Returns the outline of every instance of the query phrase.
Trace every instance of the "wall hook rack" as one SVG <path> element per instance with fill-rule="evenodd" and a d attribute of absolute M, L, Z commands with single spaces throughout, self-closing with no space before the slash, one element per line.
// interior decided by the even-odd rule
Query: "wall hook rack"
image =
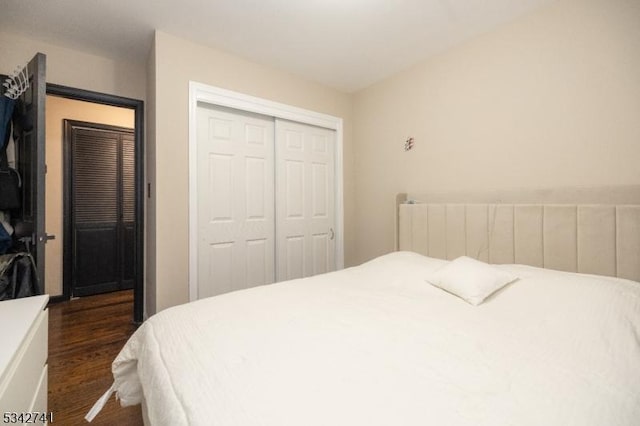
<path fill-rule="evenodd" d="M 404 146 L 404 150 L 407 151 L 411 150 L 413 148 L 414 144 L 414 138 L 412 137 L 410 137 L 406 139 Z"/>
<path fill-rule="evenodd" d="M 26 66 L 22 67 L 18 66 L 8 78 L 4 81 L 3 85 L 6 89 L 5 96 L 13 100 L 15 100 L 23 93 L 29 88 L 29 81 L 28 74 Z"/>

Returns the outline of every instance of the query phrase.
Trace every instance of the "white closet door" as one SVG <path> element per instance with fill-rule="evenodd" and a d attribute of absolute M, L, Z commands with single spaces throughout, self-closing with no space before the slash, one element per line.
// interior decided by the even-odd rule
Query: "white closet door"
<path fill-rule="evenodd" d="M 276 119 L 276 250 L 277 256 L 276 279 L 280 281 L 304 277 L 335 270 L 335 202 L 334 198 L 335 178 L 334 164 L 335 150 L 335 131 L 288 121 Z"/>
<path fill-rule="evenodd" d="M 199 103 L 197 112 L 198 134 L 197 138 L 198 232 L 198 299 L 230 291 L 274 282 L 274 223 L 274 123 L 272 118 Z"/>

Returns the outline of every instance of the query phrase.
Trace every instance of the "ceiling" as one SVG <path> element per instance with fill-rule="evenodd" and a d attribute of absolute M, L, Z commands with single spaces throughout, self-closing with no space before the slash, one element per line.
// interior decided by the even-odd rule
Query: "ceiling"
<path fill-rule="evenodd" d="M 281 69 L 347 92 L 354 92 L 432 55 L 530 11 L 553 0 L 179 0 L 5 0 L 0 15 L 0 31 L 15 33 L 107 57 L 145 62 L 150 48 L 154 29 L 230 52 L 247 59 Z"/>

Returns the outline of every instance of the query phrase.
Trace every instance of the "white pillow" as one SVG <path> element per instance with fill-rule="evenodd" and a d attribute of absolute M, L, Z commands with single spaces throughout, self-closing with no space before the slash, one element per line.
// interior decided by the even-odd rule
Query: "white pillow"
<path fill-rule="evenodd" d="M 435 271 L 431 276 L 427 278 L 428 282 L 461 298 L 473 305 L 479 305 L 490 295 L 499 289 L 512 282 L 518 279 L 518 277 L 510 273 L 480 261 L 465 256 L 461 256 Z"/>

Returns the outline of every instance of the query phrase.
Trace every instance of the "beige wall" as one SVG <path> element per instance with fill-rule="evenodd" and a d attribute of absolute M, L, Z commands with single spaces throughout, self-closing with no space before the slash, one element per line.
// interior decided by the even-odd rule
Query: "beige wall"
<path fill-rule="evenodd" d="M 394 195 L 399 192 L 421 192 L 433 190 L 464 190 L 640 184 L 640 2 L 633 0 L 567 0 L 560 1 L 411 68 L 356 94 L 354 100 L 354 133 L 356 160 L 357 231 L 357 262 L 394 250 Z M 410 136 L 415 137 L 415 149 L 403 152 L 403 141 Z"/>
<path fill-rule="evenodd" d="M 352 111 L 351 96 L 281 71 L 244 60 L 236 56 L 177 38 L 161 32 L 155 32 L 155 91 L 149 97 L 155 101 L 148 107 L 155 110 L 155 129 L 149 131 L 149 141 L 153 132 L 155 143 L 153 164 L 149 163 L 149 176 L 155 166 L 154 199 L 156 208 L 154 230 L 149 224 L 148 268 L 155 268 L 153 272 L 149 271 L 148 278 L 155 274 L 155 286 L 156 310 L 188 301 L 188 84 L 191 80 L 344 118 L 344 146 L 345 180 L 346 264 L 353 263 L 353 217 L 354 204 L 352 137 Z M 153 306 L 148 306 L 149 314 L 154 312 Z"/>
<path fill-rule="evenodd" d="M 53 296 L 62 294 L 63 228 L 63 144 L 64 130 L 63 119 L 69 119 L 134 128 L 134 111 L 130 109 L 120 108 L 67 99 L 53 96 L 47 96 L 46 105 L 46 162 L 47 166 L 46 183 L 46 211 L 45 215 L 46 233 L 56 235 L 55 240 L 51 240 L 46 244 L 45 261 L 45 292 Z"/>
<path fill-rule="evenodd" d="M 140 58 L 139 63 L 111 59 L 55 45 L 49 43 L 12 34 L 0 32 L 0 73 L 8 74 L 18 66 L 26 63 L 38 52 L 44 53 L 47 57 L 47 82 L 110 94 L 145 100 L 146 88 L 145 84 L 146 76 L 145 63 L 147 58 Z"/>

